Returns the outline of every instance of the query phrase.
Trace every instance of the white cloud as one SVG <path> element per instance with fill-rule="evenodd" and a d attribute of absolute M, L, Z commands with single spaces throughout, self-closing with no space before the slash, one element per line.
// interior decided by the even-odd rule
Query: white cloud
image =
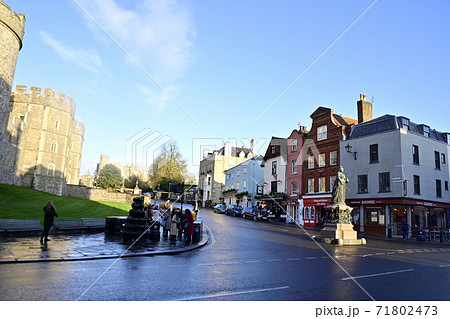
<path fill-rule="evenodd" d="M 166 94 L 160 90 L 154 90 L 148 87 L 138 84 L 136 84 L 136 87 L 139 92 L 144 96 L 146 103 L 152 107 L 156 108 L 157 110 L 162 111 L 166 109 L 167 107 L 167 103 L 172 99 Z M 173 87 L 167 87 L 165 88 L 167 92 L 172 95 L 174 91 L 176 91 L 177 90 Z"/>
<path fill-rule="evenodd" d="M 180 76 L 184 69 L 191 63 L 192 57 L 191 51 L 193 39 L 195 35 L 191 16 L 187 7 L 183 5 L 183 1 L 163 0 L 140 0 L 133 9 L 125 8 L 113 0 L 79 0 L 80 5 L 116 40 L 135 58 L 143 65 L 148 68 L 150 73 L 159 77 L 170 78 Z M 98 26 L 94 25 L 92 20 L 85 15 L 87 22 L 98 30 Z"/>
<path fill-rule="evenodd" d="M 54 50 L 55 50 L 60 57 L 67 62 L 73 63 L 85 69 L 90 71 L 97 72 L 102 63 L 101 59 L 98 55 L 90 53 L 82 49 L 76 49 L 69 46 L 57 40 L 49 34 L 43 31 L 39 31 L 43 41 L 43 42 L 50 46 Z"/>

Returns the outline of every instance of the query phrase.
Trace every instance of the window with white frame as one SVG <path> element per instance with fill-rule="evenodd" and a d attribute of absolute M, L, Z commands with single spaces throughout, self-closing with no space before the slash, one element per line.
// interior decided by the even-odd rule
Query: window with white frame
<path fill-rule="evenodd" d="M 326 190 L 325 181 L 325 177 L 320 177 L 318 180 L 318 188 L 319 192 L 325 192 Z"/>
<path fill-rule="evenodd" d="M 330 154 L 330 165 L 337 165 L 338 161 L 337 156 L 337 151 L 331 151 Z"/>
<path fill-rule="evenodd" d="M 317 141 L 319 141 L 327 139 L 327 125 L 324 125 L 317 128 Z"/>
<path fill-rule="evenodd" d="M 311 169 L 315 167 L 315 164 L 314 157 L 315 156 L 312 155 L 308 156 L 308 169 Z"/>
<path fill-rule="evenodd" d="M 314 178 L 309 178 L 308 181 L 308 193 L 314 193 Z"/>
<path fill-rule="evenodd" d="M 298 142 L 295 138 L 293 141 L 292 139 L 292 147 L 291 151 L 294 152 L 296 152 L 298 148 Z"/>
<path fill-rule="evenodd" d="M 291 195 L 297 195 L 298 191 L 297 193 L 297 182 L 292 182 L 291 185 Z"/>
<path fill-rule="evenodd" d="M 292 174 L 297 174 L 297 160 L 293 160 L 292 163 Z"/>
<path fill-rule="evenodd" d="M 240 170 L 237 170 L 237 177 L 241 176 L 240 175 Z"/>
<path fill-rule="evenodd" d="M 246 189 L 246 180 L 243 180 L 243 188 Z"/>
<path fill-rule="evenodd" d="M 237 189 L 238 191 L 240 187 L 240 183 L 238 182 L 237 182 Z"/>
<path fill-rule="evenodd" d="M 243 170 L 243 174 L 246 174 L 247 170 L 247 167 L 244 167 Z"/>
<path fill-rule="evenodd" d="M 275 161 L 273 162 L 272 163 L 272 175 L 273 175 L 277 174 L 277 162 Z"/>
<path fill-rule="evenodd" d="M 326 158 L 325 153 L 321 153 L 323 154 L 319 154 L 319 167 L 324 167 L 326 164 Z"/>

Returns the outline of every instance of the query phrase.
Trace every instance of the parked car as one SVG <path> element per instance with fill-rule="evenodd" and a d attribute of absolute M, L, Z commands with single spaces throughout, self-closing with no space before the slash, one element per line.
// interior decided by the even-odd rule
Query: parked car
<path fill-rule="evenodd" d="M 241 216 L 243 208 L 241 206 L 237 205 L 228 205 L 226 208 L 226 212 L 224 212 L 228 215 L 235 216 Z"/>
<path fill-rule="evenodd" d="M 255 220 L 262 221 L 268 221 L 272 218 L 274 217 L 271 213 L 270 211 L 264 210 L 260 210 L 257 215 Z"/>
<path fill-rule="evenodd" d="M 242 214 L 242 218 L 246 219 L 247 218 L 255 219 L 256 221 L 255 217 L 256 217 L 258 213 L 258 209 L 255 207 L 247 207 L 243 209 Z"/>
<path fill-rule="evenodd" d="M 226 206 L 222 204 L 219 204 L 215 205 L 213 209 L 214 213 L 224 214 L 226 210 Z"/>
<path fill-rule="evenodd" d="M 242 217 L 245 218 L 251 218 L 255 220 L 256 221 L 269 221 L 272 217 L 273 219 L 273 215 L 271 215 L 269 211 L 265 210 L 259 210 L 259 209 L 255 207 L 250 207 L 252 208 L 244 208 L 242 213 Z"/>

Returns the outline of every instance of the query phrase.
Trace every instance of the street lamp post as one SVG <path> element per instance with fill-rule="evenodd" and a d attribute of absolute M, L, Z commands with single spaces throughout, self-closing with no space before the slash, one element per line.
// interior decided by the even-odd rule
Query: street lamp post
<path fill-rule="evenodd" d="M 183 211 L 184 195 L 184 186 L 185 180 L 183 177 L 182 182 L 182 188 L 181 203 L 181 211 Z"/>

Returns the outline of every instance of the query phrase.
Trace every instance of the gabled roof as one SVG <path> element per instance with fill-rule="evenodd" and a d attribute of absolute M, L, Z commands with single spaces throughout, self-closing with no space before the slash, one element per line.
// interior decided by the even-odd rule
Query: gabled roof
<path fill-rule="evenodd" d="M 353 124 L 354 125 L 358 124 L 358 120 L 357 120 L 342 116 L 342 115 L 333 114 L 333 116 L 337 123 L 341 126 L 348 126 Z"/>

